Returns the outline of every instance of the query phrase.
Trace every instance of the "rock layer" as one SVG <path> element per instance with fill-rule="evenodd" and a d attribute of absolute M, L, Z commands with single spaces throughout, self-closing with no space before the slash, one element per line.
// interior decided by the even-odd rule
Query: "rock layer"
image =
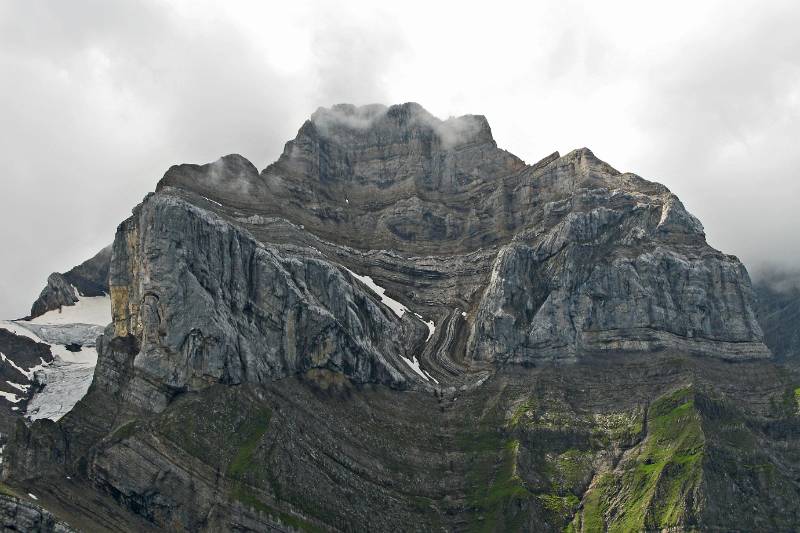
<path fill-rule="evenodd" d="M 276 247 L 262 244 L 246 231 L 211 213 L 162 192 L 148 198 L 120 228 L 114 245 L 110 282 L 115 338 L 135 337 L 140 350 L 132 361 L 137 383 L 130 393 L 144 401 L 154 402 L 150 385 L 157 383 L 164 393 L 202 388 L 209 383 L 261 383 L 318 367 L 338 372 L 357 382 L 379 382 L 401 387 L 405 382 L 399 356 L 410 356 L 410 348 L 424 339 L 424 326 L 410 315 L 401 318 L 377 303 L 369 291 L 342 268 L 307 250 Z"/>

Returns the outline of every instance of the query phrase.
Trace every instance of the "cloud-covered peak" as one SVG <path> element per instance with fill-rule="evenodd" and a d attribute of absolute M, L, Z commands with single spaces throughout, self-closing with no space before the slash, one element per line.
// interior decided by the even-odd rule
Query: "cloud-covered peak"
<path fill-rule="evenodd" d="M 314 127 L 313 131 L 325 138 L 346 144 L 355 140 L 379 136 L 384 139 L 392 138 L 395 133 L 406 136 L 410 133 L 417 134 L 429 134 L 439 142 L 443 149 L 452 149 L 465 144 L 481 142 L 494 142 L 488 122 L 483 115 L 467 115 L 441 120 L 429 112 L 421 105 L 413 101 L 401 104 L 387 106 L 380 104 L 357 106 L 350 104 L 338 104 L 328 108 L 321 107 L 312 114 L 309 122 Z M 300 135 L 305 132 L 301 128 Z"/>

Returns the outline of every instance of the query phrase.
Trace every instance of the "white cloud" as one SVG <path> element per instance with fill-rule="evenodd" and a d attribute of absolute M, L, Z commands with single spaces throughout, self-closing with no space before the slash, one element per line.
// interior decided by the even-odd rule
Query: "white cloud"
<path fill-rule="evenodd" d="M 0 195 L 0 239 L 4 251 L 0 271 L 0 316 L 24 315 L 50 271 L 67 269 L 111 241 L 115 227 L 172 163 L 213 161 L 225 153 L 240 152 L 261 168 L 274 159 L 306 118 L 319 106 L 417 101 L 440 118 L 471 113 L 486 115 L 499 145 L 532 162 L 553 151 L 587 146 L 614 166 L 666 183 L 703 222 L 712 244 L 742 257 L 750 266 L 769 261 L 788 267 L 800 263 L 800 242 L 797 238 L 800 154 L 795 146 L 800 134 L 800 36 L 793 26 L 800 15 L 800 5 L 792 2 L 574 2 L 408 2 L 380 6 L 373 2 L 297 2 L 278 4 L 253 1 L 216 3 L 195 1 L 111 3 L 100 0 L 66 1 L 0 3 L 0 117 L 0 161 L 4 194 Z"/>

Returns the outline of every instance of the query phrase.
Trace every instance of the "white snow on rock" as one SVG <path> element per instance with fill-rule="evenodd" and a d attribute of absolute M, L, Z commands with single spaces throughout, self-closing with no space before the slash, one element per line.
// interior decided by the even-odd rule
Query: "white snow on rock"
<path fill-rule="evenodd" d="M 96 348 L 86 345 L 87 339 L 97 326 L 106 326 L 112 321 L 110 297 L 106 295 L 98 297 L 80 297 L 74 306 L 64 306 L 59 310 L 50 311 L 29 321 L 1 321 L 0 327 L 8 330 L 17 335 L 28 337 L 33 341 L 49 345 L 55 360 L 50 364 L 43 363 L 26 371 L 18 367 L 11 359 L 0 353 L 0 359 L 11 364 L 32 381 L 34 372 L 44 370 L 46 384 L 41 391 L 35 393 L 25 409 L 25 416 L 32 420 L 44 418 L 58 420 L 72 408 L 86 393 L 91 384 L 97 360 Z M 21 398 L 14 394 L 0 391 L 0 396 L 16 404 Z M 73 343 L 83 345 L 79 351 L 69 351 L 65 345 Z M 58 344 L 44 341 L 36 332 L 63 343 Z M 8 384 L 15 388 L 28 390 L 29 385 Z M 51 331 L 41 326 L 50 326 L 60 329 Z"/>
<path fill-rule="evenodd" d="M 4 398 L 8 401 L 12 403 L 16 403 L 20 401 L 20 398 L 16 395 L 15 394 L 2 391 L 0 391 L 0 397 Z"/>
<path fill-rule="evenodd" d="M 48 363 L 47 363 L 42 359 L 40 357 L 41 364 L 32 367 L 28 370 L 22 369 L 24 368 L 18 366 L 13 360 L 7 357 L 4 353 L 0 352 L 0 360 L 5 363 L 9 364 L 19 372 L 24 375 L 30 380 L 33 380 L 33 373 L 46 367 Z M 6 382 L 10 384 L 12 382 Z"/>
<path fill-rule="evenodd" d="M 408 310 L 409 309 L 399 302 L 391 298 L 385 294 L 385 288 L 378 286 L 370 276 L 361 276 L 348 269 L 344 268 L 354 277 L 363 283 L 375 293 L 380 298 L 382 303 L 388 307 L 401 319 Z"/>
<path fill-rule="evenodd" d="M 385 288 L 378 286 L 371 277 L 359 275 L 345 267 L 346 270 L 354 277 L 362 282 L 380 298 L 382 303 L 388 307 L 400 318 L 409 311 L 407 307 L 386 295 Z M 411 359 L 401 356 L 408 366 L 413 370 L 421 377 L 427 381 L 432 380 L 438 384 L 439 382 L 424 370 L 421 368 L 416 356 Z M 431 339 L 435 332 L 435 324 L 433 320 L 427 321 L 418 313 L 413 313 L 419 320 L 425 323 L 429 331 L 426 341 L 427 342 Z"/>
<path fill-rule="evenodd" d="M 218 206 L 222 207 L 224 206 L 220 203 L 207 197 L 203 196 L 202 197 L 209 202 L 217 205 Z"/>
<path fill-rule="evenodd" d="M 432 380 L 438 385 L 439 384 L 438 380 L 425 370 L 422 371 L 425 373 L 426 377 L 427 376 Z"/>
<path fill-rule="evenodd" d="M 83 359 L 79 352 L 75 353 L 67 350 L 64 345 L 49 343 L 38 336 L 32 331 L 24 326 L 29 323 L 25 321 L 0 321 L 0 328 L 6 329 L 18 336 L 24 336 L 38 343 L 48 344 L 52 353 L 56 359 L 60 359 L 65 361 L 72 362 Z"/>
<path fill-rule="evenodd" d="M 47 384 L 41 391 L 35 394 L 27 406 L 26 417 L 32 420 L 45 418 L 53 420 L 58 420 L 68 412 L 80 399 L 84 397 L 92 381 L 97 358 L 97 351 L 93 348 L 84 348 L 77 354 L 85 360 L 73 362 L 57 361 L 45 370 Z"/>
<path fill-rule="evenodd" d="M 110 296 L 106 295 L 95 297 L 85 297 L 79 296 L 78 301 L 72 306 L 63 306 L 59 309 L 50 311 L 29 321 L 31 324 L 47 324 L 51 325 L 62 324 L 94 324 L 102 326 L 106 326 L 112 321 Z"/>
<path fill-rule="evenodd" d="M 427 381 L 429 381 L 428 375 L 426 376 L 425 372 L 421 369 L 420 364 L 415 355 L 413 359 L 409 359 L 403 356 L 399 356 L 406 362 L 406 364 L 420 376 Z"/>
<path fill-rule="evenodd" d="M 21 325 L 18 321 L 0 321 L 0 328 L 5 329 L 16 335 L 26 337 L 36 342 L 43 343 L 45 342 L 40 338 L 37 335 Z"/>
<path fill-rule="evenodd" d="M 375 293 L 380 298 L 382 303 L 388 307 L 401 319 L 405 313 L 409 311 L 408 308 L 401 303 L 391 298 L 385 294 L 385 288 L 381 287 L 375 283 L 371 277 L 358 275 L 345 267 L 348 272 L 363 283 Z M 423 317 L 417 313 L 413 313 L 418 319 L 425 323 L 429 330 L 429 333 L 426 342 L 432 337 L 435 331 L 435 323 L 432 321 L 425 321 Z"/>
<path fill-rule="evenodd" d="M 435 331 L 435 325 L 433 321 L 425 321 L 423 317 L 419 314 L 418 313 L 414 313 L 414 314 L 419 320 L 424 322 L 428 328 L 429 332 L 429 333 L 426 339 L 426 342 L 430 340 L 433 335 Z"/>

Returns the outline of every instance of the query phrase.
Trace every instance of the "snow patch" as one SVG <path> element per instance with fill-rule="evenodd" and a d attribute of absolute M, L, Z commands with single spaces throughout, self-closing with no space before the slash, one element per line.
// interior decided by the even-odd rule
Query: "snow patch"
<path fill-rule="evenodd" d="M 220 207 L 222 207 L 224 206 L 220 203 L 207 197 L 203 196 L 202 197 L 209 202 L 214 204 Z"/>
<path fill-rule="evenodd" d="M 423 371 L 425 374 L 426 375 L 438 385 L 439 383 L 437 379 L 432 376 L 429 372 L 423 369 Z"/>
<path fill-rule="evenodd" d="M 49 311 L 44 314 L 29 321 L 33 324 L 53 325 L 58 324 L 74 324 L 78 323 L 87 324 L 94 324 L 102 326 L 106 326 L 112 321 L 111 310 L 111 301 L 109 295 L 94 297 L 79 297 L 77 302 L 72 306 L 63 306 L 59 309 Z M 19 321 L 23 323 L 27 321 Z"/>
<path fill-rule="evenodd" d="M 22 392 L 27 392 L 31 385 L 27 385 L 19 384 L 9 381 L 5 382 L 10 386 L 19 390 Z"/>
<path fill-rule="evenodd" d="M 27 371 L 21 368 L 11 359 L 0 353 L 0 359 L 10 364 L 32 381 L 34 372 L 44 369 L 46 384 L 43 389 L 33 395 L 25 410 L 25 416 L 32 420 L 44 418 L 57 420 L 72 409 L 79 400 L 84 397 L 92 381 L 97 359 L 96 347 L 83 346 L 81 350 L 74 352 L 66 349 L 64 345 L 47 343 L 34 333 L 26 328 L 25 324 L 53 325 L 79 323 L 105 326 L 111 321 L 109 296 L 102 297 L 81 297 L 75 306 L 64 306 L 61 311 L 51 311 L 29 322 L 23 321 L 0 321 L 0 327 L 39 343 L 47 344 L 54 357 L 53 363 L 49 364 L 42 360 L 40 364 Z M 22 399 L 16 395 L 0 391 L 0 396 L 12 403 L 17 403 Z M 27 391 L 30 386 L 8 383 L 16 389 Z M 11 409 L 18 411 L 18 407 Z"/>
<path fill-rule="evenodd" d="M 0 321 L 0 327 L 7 330 L 16 335 L 26 337 L 36 342 L 41 343 L 47 344 L 42 339 L 32 332 L 18 323 L 13 321 Z"/>
<path fill-rule="evenodd" d="M 423 317 L 419 314 L 418 313 L 414 313 L 415 316 L 421 321 L 425 323 L 428 328 L 429 332 L 425 342 L 427 342 L 430 340 L 433 335 L 435 331 L 435 324 L 432 320 L 430 321 L 425 321 Z"/>
<path fill-rule="evenodd" d="M 413 359 L 409 359 L 403 356 L 400 356 L 412 370 L 413 370 L 420 376 L 427 381 L 429 381 L 429 379 L 421 368 L 419 362 L 415 356 L 413 356 Z"/>
<path fill-rule="evenodd" d="M 0 391 L 0 397 L 4 398 L 8 401 L 12 403 L 16 403 L 20 401 L 22 399 L 15 395 L 15 394 L 2 391 Z"/>
<path fill-rule="evenodd" d="M 59 361 L 45 370 L 46 384 L 42 390 L 36 393 L 28 403 L 26 411 L 26 417 L 31 420 L 44 419 L 58 420 L 73 408 L 78 401 L 83 398 L 92 382 L 95 364 L 94 362 L 72 363 Z"/>
<path fill-rule="evenodd" d="M 30 368 L 28 371 L 19 366 L 11 359 L 1 352 L 0 353 L 0 359 L 4 362 L 6 362 L 19 372 L 27 377 L 28 380 L 32 380 L 34 372 L 41 369 L 45 368 L 47 364 L 44 360 L 40 358 L 41 363 L 40 364 Z M 6 382 L 10 384 L 10 382 Z"/>
<path fill-rule="evenodd" d="M 386 289 L 376 284 L 372 278 L 368 276 L 361 276 L 355 273 L 352 270 L 345 268 L 351 275 L 359 280 L 372 290 L 376 295 L 380 297 L 382 303 L 388 307 L 401 319 L 405 313 L 409 311 L 408 308 L 399 302 L 389 297 L 385 293 Z M 432 321 L 425 321 L 423 317 L 417 313 L 413 313 L 418 319 L 425 323 L 429 331 L 426 342 L 431 339 L 435 331 L 435 323 Z"/>
<path fill-rule="evenodd" d="M 377 295 L 380 297 L 382 303 L 388 307 L 401 319 L 405 313 L 408 312 L 408 308 L 399 302 L 389 297 L 385 293 L 385 288 L 378 286 L 370 276 L 361 276 L 348 269 L 344 268 L 354 277 L 363 283 Z"/>

